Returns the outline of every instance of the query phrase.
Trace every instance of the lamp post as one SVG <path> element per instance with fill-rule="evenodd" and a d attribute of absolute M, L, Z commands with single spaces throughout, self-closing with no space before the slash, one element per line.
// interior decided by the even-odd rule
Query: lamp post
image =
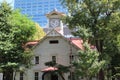
<path fill-rule="evenodd" d="M 71 64 L 70 69 L 70 80 L 73 80 L 74 78 L 74 74 L 75 66 L 74 68 Z"/>

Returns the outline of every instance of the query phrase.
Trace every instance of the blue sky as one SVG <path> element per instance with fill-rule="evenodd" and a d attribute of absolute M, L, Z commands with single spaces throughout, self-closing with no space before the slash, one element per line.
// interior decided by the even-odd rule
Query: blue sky
<path fill-rule="evenodd" d="M 0 2 L 5 1 L 6 1 L 12 5 L 13 7 L 14 3 L 14 0 L 0 0 Z"/>

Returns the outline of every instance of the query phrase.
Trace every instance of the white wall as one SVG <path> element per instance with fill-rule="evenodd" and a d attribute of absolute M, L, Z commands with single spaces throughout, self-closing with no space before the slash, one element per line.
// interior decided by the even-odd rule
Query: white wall
<path fill-rule="evenodd" d="M 71 64 L 69 64 L 69 61 L 70 63 L 69 58 L 71 51 L 70 52 L 71 45 L 69 44 L 70 42 L 66 40 L 62 37 L 49 37 L 47 38 L 41 42 L 40 43 L 40 44 L 36 46 L 33 50 L 34 56 L 39 56 L 39 64 L 35 65 L 30 69 L 27 71 L 25 76 L 26 76 L 24 80 L 34 80 L 34 74 L 35 72 L 39 72 L 39 80 L 42 80 L 42 76 L 43 72 L 40 71 L 44 69 L 48 67 L 44 65 L 44 63 L 52 60 L 52 56 L 56 56 L 57 59 L 56 60 L 57 63 L 67 66 Z M 59 43 L 57 44 L 49 44 L 49 40 L 59 40 Z M 73 53 L 76 53 L 77 49 L 76 48 L 72 46 L 72 49 Z M 65 80 L 68 80 L 68 74 L 63 75 L 65 76 Z M 32 62 L 34 63 L 35 61 L 33 58 Z M 15 79 L 18 80 L 19 80 L 19 78 Z"/>

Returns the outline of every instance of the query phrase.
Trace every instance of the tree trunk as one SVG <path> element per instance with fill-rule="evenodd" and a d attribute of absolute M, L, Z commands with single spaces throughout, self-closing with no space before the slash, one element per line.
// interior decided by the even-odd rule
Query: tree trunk
<path fill-rule="evenodd" d="M 103 40 L 95 40 L 97 50 L 100 52 L 101 55 L 103 51 Z M 101 69 L 99 72 L 98 76 L 99 80 L 104 80 L 104 71 Z M 99 59 L 100 61 L 102 58 L 102 56 L 100 56 Z"/>
<path fill-rule="evenodd" d="M 9 70 L 4 70 L 3 73 L 3 80 L 13 80 L 13 70 L 11 69 L 7 69 Z"/>
<path fill-rule="evenodd" d="M 95 44 L 97 48 L 97 49 L 101 54 L 103 50 L 103 40 L 95 40 Z"/>
<path fill-rule="evenodd" d="M 99 77 L 99 80 L 104 80 L 104 73 L 102 69 L 99 71 L 98 79 Z"/>

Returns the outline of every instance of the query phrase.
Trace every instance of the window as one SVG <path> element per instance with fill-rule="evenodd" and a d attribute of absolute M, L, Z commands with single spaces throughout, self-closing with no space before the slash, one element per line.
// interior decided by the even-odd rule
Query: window
<path fill-rule="evenodd" d="M 39 64 L 39 56 L 35 56 L 35 64 Z"/>
<path fill-rule="evenodd" d="M 56 62 L 56 56 L 52 56 L 52 60 L 55 64 Z"/>
<path fill-rule="evenodd" d="M 74 55 L 70 55 L 72 56 L 69 56 L 70 62 L 71 64 L 74 59 Z"/>
<path fill-rule="evenodd" d="M 52 44 L 58 44 L 60 42 L 57 40 L 50 40 L 49 43 Z"/>
<path fill-rule="evenodd" d="M 39 80 L 39 73 L 37 72 L 35 72 L 34 76 L 34 80 Z"/>
<path fill-rule="evenodd" d="M 23 72 L 20 72 L 20 80 L 23 80 Z"/>

